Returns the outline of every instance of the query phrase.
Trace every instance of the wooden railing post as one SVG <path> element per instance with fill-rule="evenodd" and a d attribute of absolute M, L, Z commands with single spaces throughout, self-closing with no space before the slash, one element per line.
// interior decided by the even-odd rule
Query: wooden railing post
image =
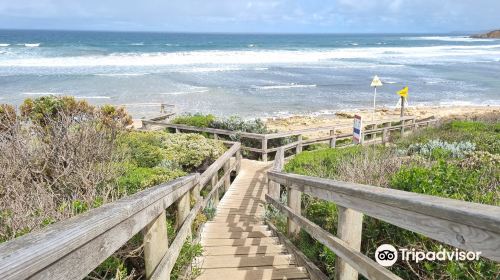
<path fill-rule="evenodd" d="M 196 180 L 197 181 L 196 185 L 192 188 L 191 193 L 191 197 L 193 197 L 196 202 L 200 201 L 202 198 L 201 199 L 200 189 L 202 189 L 202 185 L 201 187 L 199 180 L 199 174 Z"/>
<path fill-rule="evenodd" d="M 338 223 L 337 236 L 344 241 L 353 249 L 360 252 L 361 243 L 362 229 L 363 214 L 359 212 L 337 205 L 338 217 Z M 358 272 L 344 261 L 338 257 L 336 259 L 336 279 L 341 280 L 358 280 Z"/>
<path fill-rule="evenodd" d="M 240 171 L 241 167 L 241 163 L 242 157 L 241 149 L 239 150 L 238 150 L 235 157 L 236 159 L 236 175 L 238 175 Z"/>
<path fill-rule="evenodd" d="M 298 137 L 298 143 L 296 149 L 296 154 L 298 154 L 302 152 L 303 145 L 302 147 L 303 136 L 301 135 L 300 135 Z"/>
<path fill-rule="evenodd" d="M 214 140 L 218 140 L 218 136 L 217 133 L 213 133 L 215 134 L 212 136 L 214 136 Z"/>
<path fill-rule="evenodd" d="M 225 192 L 229 189 L 230 185 L 230 159 L 228 159 L 224 164 L 223 168 L 224 172 L 224 192 Z"/>
<path fill-rule="evenodd" d="M 404 128 L 405 124 L 405 120 L 402 120 L 401 123 L 401 137 L 405 136 L 404 135 L 405 127 Z"/>
<path fill-rule="evenodd" d="M 262 152 L 262 160 L 263 162 L 267 162 L 268 158 L 267 148 L 268 140 L 269 139 L 266 138 L 262 139 L 262 148 L 261 146 Z"/>
<path fill-rule="evenodd" d="M 297 190 L 289 188 L 287 188 L 287 199 L 288 207 L 289 207 L 295 212 L 299 215 L 301 214 L 301 192 Z M 287 231 L 290 237 L 291 236 L 296 236 L 300 233 L 300 229 L 299 225 L 294 222 L 289 218 L 287 218 Z"/>
<path fill-rule="evenodd" d="M 273 171 L 281 171 L 283 170 L 284 160 L 284 149 L 283 147 L 279 147 L 275 155 L 273 167 Z M 273 198 L 279 201 L 280 199 L 281 187 L 279 183 L 274 182 L 270 180 L 268 180 L 268 194 Z"/>
<path fill-rule="evenodd" d="M 382 135 L 382 144 L 385 144 L 388 140 L 388 136 L 389 132 L 388 128 L 384 128 Z"/>
<path fill-rule="evenodd" d="M 146 279 L 149 279 L 153 273 L 167 251 L 168 247 L 168 241 L 165 209 L 159 216 L 143 229 L 143 233 L 144 257 L 145 265 Z"/>
<path fill-rule="evenodd" d="M 176 227 L 177 229 L 181 227 L 185 219 L 186 218 L 190 211 L 190 192 L 188 191 L 178 199 L 176 203 L 177 205 Z"/>
<path fill-rule="evenodd" d="M 219 190 L 215 191 L 212 198 L 213 202 L 213 206 L 216 208 L 219 202 Z M 211 179 L 211 187 L 212 189 L 216 187 L 218 180 L 218 173 L 216 172 Z"/>
<path fill-rule="evenodd" d="M 336 146 L 336 142 L 335 129 L 334 127 L 331 131 L 330 129 L 330 136 L 332 136 L 332 138 L 330 140 L 330 148 L 335 148 Z"/>
<path fill-rule="evenodd" d="M 176 128 L 175 129 L 175 133 L 180 133 L 181 132 L 180 129 Z"/>

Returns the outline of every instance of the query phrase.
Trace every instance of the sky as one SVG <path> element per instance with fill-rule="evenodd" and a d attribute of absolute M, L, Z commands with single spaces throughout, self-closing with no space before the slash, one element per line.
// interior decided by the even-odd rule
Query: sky
<path fill-rule="evenodd" d="M 0 0 L 0 29 L 110 30 L 117 31 L 207 32 L 291 33 L 439 33 L 481 31 L 500 29 L 500 0 L 332 0 L 328 1 L 314 0 L 147 0 Z"/>

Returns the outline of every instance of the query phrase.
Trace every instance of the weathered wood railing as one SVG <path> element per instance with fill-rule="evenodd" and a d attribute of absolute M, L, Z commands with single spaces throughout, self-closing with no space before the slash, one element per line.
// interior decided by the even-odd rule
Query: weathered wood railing
<path fill-rule="evenodd" d="M 337 255 L 336 272 L 338 280 L 358 279 L 358 272 L 369 279 L 401 279 L 360 252 L 363 214 L 420 234 L 452 246 L 469 251 L 480 252 L 482 256 L 500 263 L 500 207 L 485 205 L 391 189 L 291 174 L 281 172 L 284 160 L 284 153 L 280 150 L 273 169 L 267 173 L 269 185 L 269 192 L 266 196 L 266 201 L 287 217 L 288 234 L 293 235 L 298 233 L 301 228 L 332 251 Z M 331 234 L 301 215 L 301 193 L 337 204 L 338 214 L 337 237 Z M 287 188 L 287 206 L 280 203 L 280 185 Z"/>
<path fill-rule="evenodd" d="M 184 243 L 191 234 L 191 227 L 196 216 L 212 199 L 217 206 L 220 187 L 227 189 L 230 183 L 230 175 L 232 171 L 238 172 L 241 164 L 241 143 L 232 143 L 231 147 L 202 174 L 193 174 L 153 187 L 117 201 L 89 211 L 70 219 L 53 224 L 38 232 L 32 233 L 0 245 L 0 279 L 82 279 L 136 234 L 142 231 L 146 272 L 147 279 L 169 279 L 169 276 Z M 175 203 L 177 207 L 177 223 L 179 227 L 174 240 L 169 246 L 166 223 L 165 209 Z M 210 192 L 204 197 L 200 197 L 200 192 L 207 184 L 211 185 Z M 191 194 L 196 201 L 194 207 L 190 207 Z M 223 172 L 222 177 L 218 178 L 221 168 Z"/>
<path fill-rule="evenodd" d="M 267 161 L 269 154 L 277 152 L 279 148 L 283 148 L 285 152 L 294 148 L 296 153 L 300 153 L 307 146 L 319 143 L 328 143 L 330 147 L 336 147 L 339 141 L 352 138 L 352 132 L 348 133 L 337 133 L 338 130 L 352 129 L 352 126 L 332 126 L 312 128 L 267 134 L 263 134 L 240 132 L 220 129 L 196 127 L 179 124 L 172 124 L 163 122 L 147 120 L 143 120 L 143 126 L 149 129 L 152 125 L 173 129 L 177 132 L 200 132 L 212 134 L 216 140 L 220 135 L 231 136 L 237 136 L 243 139 L 252 139 L 261 143 L 261 148 L 242 146 L 242 150 L 248 151 L 260 154 L 263 161 Z M 433 118 L 430 118 L 417 121 L 415 117 L 410 116 L 402 118 L 382 120 L 365 123 L 363 133 L 363 142 L 370 143 L 386 142 L 389 138 L 390 131 L 399 131 L 402 135 L 406 129 L 413 130 L 422 126 L 427 126 L 437 121 Z M 284 139 L 289 137 L 298 139 L 297 140 L 279 147 L 269 147 L 269 141 L 275 139 Z M 306 135 L 323 133 L 327 135 L 308 139 L 305 138 Z M 376 138 L 380 135 L 380 139 Z"/>

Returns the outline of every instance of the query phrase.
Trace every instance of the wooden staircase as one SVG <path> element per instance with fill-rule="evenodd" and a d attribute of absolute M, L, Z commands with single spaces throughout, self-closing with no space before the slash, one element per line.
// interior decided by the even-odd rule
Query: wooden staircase
<path fill-rule="evenodd" d="M 204 249 L 204 255 L 196 260 L 196 265 L 202 269 L 202 274 L 196 279 L 229 279 L 233 280 L 242 279 L 309 279 L 305 268 L 297 266 L 293 256 L 289 254 L 283 246 L 264 223 L 265 207 L 265 195 L 267 191 L 267 184 L 265 176 L 265 172 L 270 168 L 269 164 L 261 162 L 248 160 L 242 160 L 240 173 L 232 184 L 218 205 L 215 218 L 206 224 L 202 232 L 201 243 Z"/>

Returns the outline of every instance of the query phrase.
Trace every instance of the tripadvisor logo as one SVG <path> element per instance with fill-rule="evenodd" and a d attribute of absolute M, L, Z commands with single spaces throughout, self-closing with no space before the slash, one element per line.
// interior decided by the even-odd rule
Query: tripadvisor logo
<path fill-rule="evenodd" d="M 443 261 L 447 260 L 456 261 L 469 261 L 478 260 L 480 256 L 481 252 L 476 252 L 468 251 L 470 252 L 461 251 L 457 249 L 451 251 L 444 249 L 436 252 L 432 251 L 425 252 L 412 249 L 401 248 L 398 250 L 393 246 L 389 244 L 383 244 L 378 247 L 375 253 L 375 259 L 381 266 L 388 267 L 394 265 L 399 258 L 404 261 L 412 261 L 418 263 L 425 260 L 430 261 L 436 261 L 434 260 Z"/>
<path fill-rule="evenodd" d="M 391 266 L 397 261 L 398 257 L 398 253 L 395 247 L 389 244 L 383 244 L 378 247 L 375 253 L 375 260 L 381 265 L 385 267 Z"/>

